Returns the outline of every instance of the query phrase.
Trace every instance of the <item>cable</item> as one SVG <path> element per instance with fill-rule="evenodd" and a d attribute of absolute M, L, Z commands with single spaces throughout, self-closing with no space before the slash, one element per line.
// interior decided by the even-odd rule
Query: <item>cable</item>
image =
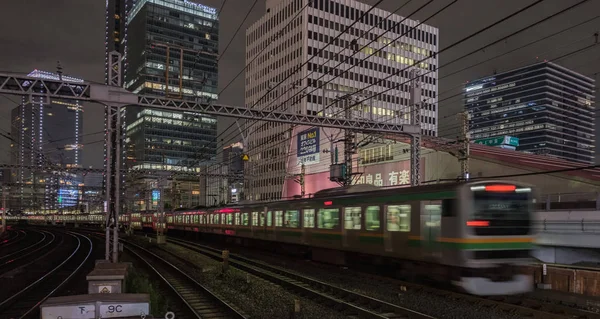
<path fill-rule="evenodd" d="M 513 13 L 508 16 L 503 18 L 472 34 L 454 43 L 443 49 L 436 54 L 438 54 L 464 42 L 469 39 L 509 19 L 534 6 L 544 1 L 545 0 L 539 0 Z M 472 54 L 480 50 L 481 49 L 477 49 L 472 52 L 462 56 L 436 69 L 440 70 L 440 68 L 452 63 L 455 61 Z M 491 44 L 484 46 L 484 48 L 499 42 L 518 33 L 519 32 L 515 32 L 508 36 L 496 41 Z M 394 75 L 397 75 L 399 72 L 407 70 L 410 66 L 403 69 L 397 71 L 393 73 L 389 76 L 383 79 L 386 79 Z M 454 1 L 448 5 L 437 12 L 436 14 L 447 8 L 449 6 L 455 3 Z M 547 20 L 548 18 L 546 18 L 526 28 L 528 28 L 536 24 Z M 414 63 L 417 64 L 426 60 L 430 58 L 429 57 Z M 353 95 L 365 89 L 363 88 L 354 93 L 350 94 Z M 405 84 L 415 79 L 411 79 L 402 83 Z M 577 5 L 587 1 L 590 0 L 584 0 L 577 4 Z M 374 85 L 374 83 L 365 87 L 367 88 Z M 381 82 L 379 79 L 375 84 L 377 84 Z M 351 108 L 359 103 L 349 106 Z M 329 82 L 327 82 L 320 86 L 321 87 Z M 382 92 L 382 93 L 390 90 L 389 89 Z M 556 14 L 549 17 L 555 16 Z M 375 94 L 380 95 L 381 93 Z M 572 5 L 569 9 L 573 7 Z M 566 10 L 560 11 L 562 12 Z M 433 71 L 427 72 L 429 73 Z M 421 76 L 425 74 L 419 75 Z M 363 100 L 361 103 L 365 101 Z"/>
<path fill-rule="evenodd" d="M 336 67 L 340 65 L 349 59 L 370 44 L 376 41 L 382 36 L 396 27 L 400 25 L 411 16 L 420 10 L 427 5 L 433 1 L 429 1 L 429 2 L 419 8 L 412 13 L 407 17 L 401 20 L 400 22 L 396 23 L 388 29 L 382 34 L 376 37 L 367 44 L 360 49 L 356 51 L 350 56 L 346 57 L 346 60 L 339 63 Z M 405 32 L 395 39 L 393 40 L 395 41 L 416 29 L 417 27 L 449 7 L 450 6 L 459 0 L 455 0 L 446 6 L 415 26 L 410 28 Z M 317 53 L 311 56 L 311 58 L 301 65 L 301 66 L 309 62 L 316 56 L 320 56 L 324 50 L 331 44 L 331 41 Z M 287 102 L 294 98 L 296 96 L 302 92 L 296 93 L 270 112 L 269 114 L 273 112 L 277 109 L 282 106 Z M 376 54 L 382 49 L 380 49 L 362 59 L 362 61 L 366 61 L 370 57 Z M 341 73 L 342 74 L 346 73 L 349 70 L 353 68 L 358 65 L 354 65 Z M 315 89 L 309 93 L 304 94 L 302 98 L 317 90 Z M 401 9 L 406 3 L 394 11 L 395 12 Z M 331 81 L 340 76 L 339 74 L 329 81 Z M 389 43 L 381 48 L 383 49 L 389 45 Z M 356 21 L 351 25 L 347 29 L 353 26 L 356 22 Z M 330 61 L 329 58 L 324 64 Z M 312 71 L 309 75 L 315 72 L 316 71 Z M 302 80 L 308 76 L 307 74 Z M 341 34 L 336 37 L 337 39 Z M 255 132 L 259 129 L 252 131 Z M 333 42 L 336 39 L 332 39 Z M 320 77 L 327 75 L 328 73 Z M 273 103 L 272 101 L 269 105 Z M 296 104 L 297 102 L 293 104 L 292 105 Z M 363 33 L 361 36 L 365 34 Z M 295 71 L 296 73 L 298 69 Z M 369 29 L 372 30 L 373 28 Z M 297 100 L 300 101 L 300 99 Z"/>
<path fill-rule="evenodd" d="M 312 55 L 309 59 L 298 66 L 283 79 L 274 86 L 270 88 L 259 98 L 249 108 L 253 108 L 257 105 L 274 90 L 302 69 L 302 67 L 306 65 L 312 61 L 316 55 Z M 336 42 L 342 35 L 346 33 L 357 23 L 363 21 L 363 18 L 369 14 L 375 7 L 385 0 L 380 0 L 368 10 L 366 11 L 351 24 L 345 27 L 337 36 L 332 38 L 319 52 L 317 55 L 319 55 L 328 47 Z M 262 52 L 262 50 L 252 59 L 251 64 Z M 278 32 L 278 34 L 283 33 L 287 25 Z M 223 134 L 228 130 L 226 130 L 217 136 L 217 140 Z M 269 112 L 266 116 L 271 114 L 276 110 L 274 109 Z M 249 126 L 252 126 L 257 122 L 255 121 Z M 266 109 L 272 102 L 265 107 Z M 264 118 L 262 117 L 256 120 Z"/>
<path fill-rule="evenodd" d="M 581 49 L 574 52 L 569 53 L 558 58 L 555 59 L 561 59 L 565 57 L 566 56 L 578 53 L 579 52 L 588 48 L 590 47 L 586 47 L 586 48 Z M 549 18 L 547 18 L 536 23 L 534 24 L 538 24 L 542 22 L 547 20 Z M 504 54 L 508 54 L 513 52 L 516 50 L 512 50 Z M 293 155 L 295 154 L 287 154 L 288 157 Z M 594 19 L 592 19 L 584 22 L 585 23 L 586 23 L 592 20 Z M 514 34 L 509 35 L 509 37 L 514 35 L 516 33 L 512 33 Z M 582 24 L 577 24 L 579 25 L 573 26 L 575 27 L 580 25 Z M 504 39 L 502 39 L 498 41 L 502 41 Z M 549 37 L 545 37 L 544 39 L 548 38 Z M 557 14 L 561 14 L 559 13 L 561 12 L 557 13 Z M 561 11 L 564 12 L 565 10 Z M 362 140 L 361 142 L 358 143 L 362 143 Z M 499 56 L 494 57 L 495 58 Z M 538 42 L 540 41 L 535 41 Z M 364 138 L 363 141 L 365 140 Z M 555 16 L 556 14 L 555 15 L 552 15 Z M 551 17 L 548 17 L 551 18 L 552 16 Z"/>
<path fill-rule="evenodd" d="M 583 0 L 550 16 L 530 25 L 520 29 L 510 34 L 487 45 L 485 45 L 467 54 L 453 60 L 439 67 L 438 69 L 453 63 L 467 56 L 496 44 L 524 31 L 534 26 L 544 22 L 554 17 L 572 9 L 590 0 Z M 532 4 L 502 19 L 471 35 L 466 37 L 455 43 L 441 50 L 438 54 L 449 49 L 490 28 L 509 19 L 510 18 L 540 3 L 545 0 L 538 0 Z M 375 95 L 380 95 L 392 89 L 394 89 L 415 79 L 414 78 L 397 85 L 396 85 L 391 88 L 378 93 Z M 367 99 L 365 99 L 348 107 L 352 107 L 362 103 Z M 385 78 L 379 80 L 379 82 L 389 79 L 393 74 Z M 419 77 L 432 72 L 430 71 L 419 75 Z M 416 63 L 420 63 L 427 59 L 422 59 Z M 375 84 L 373 84 L 360 90 L 363 90 Z"/>
<path fill-rule="evenodd" d="M 419 8 L 385 31 L 380 35 L 376 37 L 367 44 L 358 50 L 357 50 L 350 56 L 346 57 L 346 60 L 339 63 L 334 68 L 336 68 L 359 52 L 370 44 L 374 42 L 382 36 L 397 26 L 401 25 L 405 21 L 411 16 L 432 2 L 434 0 L 430 0 L 430 1 L 423 5 Z M 361 33 L 357 39 L 362 38 L 366 34 L 367 34 L 376 27 L 380 26 L 383 22 L 383 21 L 396 12 L 400 10 L 410 2 L 410 0 L 389 14 L 386 18 L 382 19 L 379 23 L 372 27 L 368 30 Z M 324 51 L 331 43 L 331 41 L 330 42 L 317 53 L 311 56 L 311 58 L 295 70 L 292 74 L 300 70 L 302 66 L 306 64 L 316 56 L 320 57 Z M 305 89 L 302 89 L 280 104 L 272 110 L 269 114 L 275 111 L 284 105 L 303 91 Z M 296 82 L 300 82 L 307 78 L 312 74 L 316 72 L 316 70 L 313 70 L 301 79 Z M 311 92 L 305 94 L 297 100 L 298 102 L 292 104 L 292 106 L 296 104 L 303 98 L 316 90 L 316 89 Z M 416 28 L 418 25 L 414 27 L 411 27 L 408 31 L 403 33 L 401 36 L 405 35 Z M 323 66 L 330 61 L 334 54 L 330 54 L 330 58 L 329 58 L 320 66 Z M 253 133 L 265 126 L 268 123 L 264 123 L 261 127 L 253 131 Z M 273 100 L 263 108 L 268 108 L 274 101 Z M 334 55 L 338 55 L 347 48 L 342 48 L 339 52 Z M 367 56 L 363 61 L 369 57 L 377 53 L 375 52 Z M 257 123 L 255 120 L 250 126 L 245 129 L 247 129 Z M 358 20 L 346 28 L 350 29 Z M 267 94 L 271 91 L 269 91 L 258 100 L 260 101 Z M 332 39 L 333 43 L 337 39 Z M 284 82 L 287 78 L 280 83 L 278 85 Z M 354 65 L 349 69 L 351 69 L 356 65 Z M 339 34 L 337 38 L 342 35 Z M 325 73 L 321 78 L 326 75 Z M 363 19 L 361 17 L 359 20 Z M 344 29 L 343 33 L 346 31 Z M 230 136 L 231 134 L 227 135 Z"/>
<path fill-rule="evenodd" d="M 217 59 L 217 61 L 218 63 L 225 54 L 227 50 L 235 38 L 242 26 L 249 16 L 256 4 L 257 4 L 258 0 L 255 0 L 253 4 L 236 30 L 228 43 L 223 51 Z"/>
<path fill-rule="evenodd" d="M 236 76 L 227 83 L 224 88 L 219 91 L 218 95 L 220 96 L 238 77 L 247 70 L 248 67 L 263 53 L 266 48 L 268 48 L 271 43 L 280 37 L 283 32 L 282 31 L 286 29 L 304 10 L 304 9 L 308 7 L 313 0 L 308 0 L 304 6 L 299 10 L 282 29 L 283 30 L 277 33 L 269 43 L 264 46 L 255 56 L 252 60 L 245 65 L 236 75 Z"/>

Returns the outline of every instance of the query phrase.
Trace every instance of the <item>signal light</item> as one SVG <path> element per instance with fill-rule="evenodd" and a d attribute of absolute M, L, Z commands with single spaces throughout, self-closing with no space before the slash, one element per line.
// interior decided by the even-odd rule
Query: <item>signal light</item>
<path fill-rule="evenodd" d="M 472 227 L 488 227 L 489 225 L 489 221 L 482 221 L 476 220 L 466 221 L 466 225 Z"/>
<path fill-rule="evenodd" d="M 334 203 L 331 201 L 325 201 L 324 204 L 324 206 L 330 206 Z"/>
<path fill-rule="evenodd" d="M 490 192 L 511 192 L 515 191 L 516 187 L 515 185 L 486 185 L 485 187 L 485 191 Z"/>

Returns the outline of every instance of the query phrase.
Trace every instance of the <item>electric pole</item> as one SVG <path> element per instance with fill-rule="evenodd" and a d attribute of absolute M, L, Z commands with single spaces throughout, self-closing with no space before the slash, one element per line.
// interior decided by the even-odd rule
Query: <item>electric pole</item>
<path fill-rule="evenodd" d="M 469 180 L 469 159 L 470 153 L 469 128 L 469 114 L 467 110 L 458 114 L 460 118 L 461 122 L 461 131 L 459 155 L 459 160 L 461 164 L 461 178 L 464 180 Z"/>
<path fill-rule="evenodd" d="M 346 174 L 343 183 L 344 186 L 351 186 L 353 178 L 352 165 L 352 157 L 354 153 L 355 146 L 354 142 L 355 138 L 355 134 L 349 129 L 345 129 L 344 146 L 344 159 L 346 167 Z M 351 119 L 352 113 L 350 109 L 349 96 L 347 95 L 343 97 L 345 106 L 344 104 L 345 114 L 347 119 Z"/>
<path fill-rule="evenodd" d="M 296 174 L 293 176 L 297 178 L 295 179 L 293 180 L 301 185 L 301 197 L 304 198 L 305 194 L 305 166 L 303 162 L 301 165 L 301 172 L 300 174 Z"/>
<path fill-rule="evenodd" d="M 421 91 L 420 72 L 414 69 L 410 71 L 410 77 L 412 80 L 411 85 L 410 104 L 412 108 L 411 124 L 421 127 Z M 411 186 L 420 186 L 420 154 L 421 130 L 420 132 L 411 135 L 411 155 L 410 159 L 411 171 L 410 178 Z"/>
<path fill-rule="evenodd" d="M 2 191 L 2 230 L 0 233 L 1 234 L 5 233 L 6 231 L 6 221 L 7 201 L 7 192 L 8 188 L 5 186 L 3 186 Z"/>

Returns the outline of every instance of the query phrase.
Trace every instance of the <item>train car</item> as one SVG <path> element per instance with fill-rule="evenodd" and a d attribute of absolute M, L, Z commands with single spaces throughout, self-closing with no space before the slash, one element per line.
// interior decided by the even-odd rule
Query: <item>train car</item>
<path fill-rule="evenodd" d="M 407 276 L 421 275 L 440 281 L 447 281 L 469 293 L 479 295 L 502 295 L 524 293 L 534 288 L 531 276 L 519 273 L 516 266 L 532 262 L 530 255 L 534 235 L 531 228 L 534 201 L 532 186 L 520 183 L 503 181 L 479 181 L 431 185 L 407 188 L 392 188 L 380 189 L 363 185 L 321 191 L 309 199 L 243 204 L 204 211 L 174 212 L 168 227 L 184 230 L 193 230 L 277 242 L 309 246 L 313 256 L 322 255 L 344 258 L 343 253 L 360 253 L 394 260 L 400 274 Z"/>

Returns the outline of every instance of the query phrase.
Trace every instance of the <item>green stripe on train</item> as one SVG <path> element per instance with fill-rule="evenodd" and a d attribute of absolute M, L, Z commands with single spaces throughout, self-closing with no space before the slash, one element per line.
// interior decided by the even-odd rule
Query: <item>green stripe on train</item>
<path fill-rule="evenodd" d="M 474 250 L 492 250 L 515 249 L 533 249 L 533 243 L 527 242 L 510 242 L 488 243 L 464 243 L 442 242 L 431 242 L 419 240 L 409 240 L 408 244 L 413 247 L 424 246 L 424 247 L 428 246 L 432 248 L 437 247 L 435 246 L 445 249 L 451 249 Z"/>
<path fill-rule="evenodd" d="M 367 200 L 363 198 L 355 198 L 357 197 L 335 199 L 334 205 L 341 204 L 362 204 L 366 202 L 369 203 L 381 203 L 386 204 L 401 201 L 428 200 L 442 199 L 449 198 L 456 198 L 456 191 L 441 191 L 443 192 L 423 193 L 401 194 L 397 194 L 381 197 L 372 197 Z"/>

